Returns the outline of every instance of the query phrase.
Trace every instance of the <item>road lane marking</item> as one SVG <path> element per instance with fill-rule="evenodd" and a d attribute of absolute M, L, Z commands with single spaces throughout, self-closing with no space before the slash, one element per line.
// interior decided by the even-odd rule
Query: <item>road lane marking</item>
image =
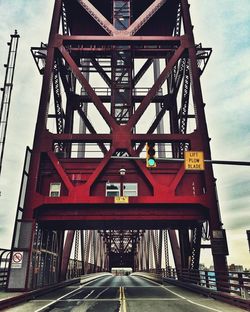
<path fill-rule="evenodd" d="M 99 298 L 100 294 L 101 295 L 111 287 L 106 287 L 106 288 L 99 293 L 98 293 L 96 297 L 95 296 L 96 299 Z"/>
<path fill-rule="evenodd" d="M 122 294 L 121 287 L 119 287 L 119 297 L 120 303 L 122 300 Z"/>
<path fill-rule="evenodd" d="M 85 287 L 85 285 L 90 283 L 94 281 L 91 281 L 89 282 L 85 284 L 84 284 L 78 288 L 62 296 L 48 304 L 34 311 L 35 312 L 40 312 L 44 310 L 50 306 L 58 302 L 62 299 L 69 295 L 70 295 L 76 292 Z"/>
<path fill-rule="evenodd" d="M 190 303 L 207 309 L 215 312 L 224 312 L 221 310 L 216 309 L 200 304 L 195 302 L 191 300 L 186 298 L 187 297 L 182 296 L 175 292 L 169 289 L 163 285 L 161 285 L 161 284 L 154 281 L 150 281 L 152 280 L 149 281 L 163 288 L 171 293 L 184 300 Z"/>
<path fill-rule="evenodd" d="M 171 293 L 187 301 L 192 304 L 208 309 L 212 311 L 218 312 L 222 312 L 224 311 L 216 309 L 200 304 L 195 302 L 182 296 L 175 292 L 169 289 L 162 285 L 162 287 Z"/>
<path fill-rule="evenodd" d="M 124 287 L 121 286 L 119 289 L 120 294 L 119 297 L 120 305 L 119 312 L 127 312 L 126 305 L 126 299 L 125 294 Z"/>
<path fill-rule="evenodd" d="M 123 293 L 123 312 L 127 312 L 126 306 L 126 302 L 125 291 L 124 287 L 122 287 Z"/>
<path fill-rule="evenodd" d="M 92 290 L 89 294 L 84 297 L 84 299 L 86 299 L 93 294 L 95 290 Z M 78 298 L 77 300 L 79 300 Z"/>
<path fill-rule="evenodd" d="M 120 285 L 119 290 L 119 304 L 120 302 L 119 312 L 123 312 L 122 309 L 122 288 Z"/>
<path fill-rule="evenodd" d="M 144 301 L 160 301 L 158 300 L 165 301 L 177 301 L 181 300 L 178 298 L 161 298 L 157 297 L 155 298 L 143 298 L 143 302 Z M 80 301 L 91 302 L 96 302 L 96 298 L 89 299 L 84 298 L 82 299 L 63 299 L 59 301 L 62 302 L 76 302 Z M 102 302 L 116 302 L 119 300 L 117 299 L 102 299 L 98 298 L 98 303 L 99 301 Z M 129 301 L 141 301 L 142 299 L 140 298 L 129 298 Z M 48 300 L 44 300 L 46 299 L 42 300 L 36 300 L 36 302 L 48 302 Z M 126 299 L 127 301 L 127 298 Z"/>

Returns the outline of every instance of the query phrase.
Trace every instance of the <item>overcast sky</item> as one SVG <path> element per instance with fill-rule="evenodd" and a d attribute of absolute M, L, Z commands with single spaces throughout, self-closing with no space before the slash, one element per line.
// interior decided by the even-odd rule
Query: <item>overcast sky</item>
<path fill-rule="evenodd" d="M 213 159 L 236 160 L 243 160 L 250 161 L 250 124 L 249 120 L 250 112 L 250 21 L 250 0 L 190 0 L 192 18 L 196 43 L 202 42 L 203 47 L 213 47 L 213 53 L 201 81 L 208 125 Z M 14 30 L 17 29 L 21 37 L 20 39 L 9 120 L 2 174 L 0 178 L 0 247 L 9 248 L 11 241 L 24 157 L 26 146 L 32 144 L 41 87 L 41 79 L 30 52 L 30 46 L 40 46 L 40 42 L 47 42 L 53 4 L 54 0 L 0 0 L 0 83 L 3 87 L 5 72 L 3 65 L 7 59 L 8 48 L 6 44 Z M 223 222 L 227 232 L 230 256 L 228 258 L 229 263 L 242 264 L 250 269 L 250 259 L 245 231 L 250 228 L 250 167 L 229 166 L 215 165 L 214 167 Z"/>

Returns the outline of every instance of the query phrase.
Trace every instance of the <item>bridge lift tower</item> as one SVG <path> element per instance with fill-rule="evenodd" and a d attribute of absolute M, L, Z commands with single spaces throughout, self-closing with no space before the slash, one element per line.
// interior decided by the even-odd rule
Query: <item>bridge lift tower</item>
<path fill-rule="evenodd" d="M 222 227 L 212 166 L 206 162 L 205 171 L 185 171 L 183 163 L 157 161 L 157 156 L 183 159 L 185 150 L 203 151 L 206 159 L 211 159 L 208 135 L 200 79 L 212 50 L 203 48 L 201 44 L 195 44 L 187 0 L 55 0 L 48 44 L 32 50 L 38 68 L 43 77 L 41 94 L 33 147 L 26 163 L 18 208 L 12 248 L 12 253 L 22 259 L 22 264 L 18 269 L 12 266 L 9 273 L 8 288 L 25 290 L 56 282 L 65 278 L 75 231 L 84 231 L 81 248 L 87 250 L 85 260 L 90 261 L 94 253 L 99 254 L 94 270 L 103 270 L 122 265 L 141 269 L 150 267 L 150 261 L 144 257 L 149 254 L 150 236 L 153 243 L 159 235 L 159 247 L 162 243 L 162 231 L 168 231 L 176 267 L 180 269 L 198 270 L 202 237 L 206 228 L 211 241 L 206 247 L 211 248 L 216 273 L 227 270 L 225 233 Z M 145 145 L 155 148 L 156 166 L 148 167 L 145 161 Z M 157 234 L 152 238 L 153 229 Z"/>

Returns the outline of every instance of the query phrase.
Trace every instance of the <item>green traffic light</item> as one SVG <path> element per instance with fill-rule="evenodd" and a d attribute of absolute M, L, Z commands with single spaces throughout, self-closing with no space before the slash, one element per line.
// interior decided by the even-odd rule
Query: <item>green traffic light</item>
<path fill-rule="evenodd" d="M 151 166 L 155 166 L 156 163 L 154 159 L 153 158 L 149 158 L 148 161 L 148 165 Z"/>

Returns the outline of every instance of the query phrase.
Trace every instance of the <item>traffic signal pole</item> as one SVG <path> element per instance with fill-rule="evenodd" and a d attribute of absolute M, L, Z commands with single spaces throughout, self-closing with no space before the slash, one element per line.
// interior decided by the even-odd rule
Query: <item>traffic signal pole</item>
<path fill-rule="evenodd" d="M 250 161 L 229 160 L 219 160 L 205 159 L 204 162 L 207 163 L 223 165 L 231 165 L 246 166 L 250 166 Z M 184 159 L 172 158 L 164 158 L 161 157 L 157 158 L 157 161 L 174 162 L 184 162 Z M 141 160 L 145 159 L 144 158 L 140 157 L 121 156 L 111 156 L 111 158 L 116 159 Z"/>

